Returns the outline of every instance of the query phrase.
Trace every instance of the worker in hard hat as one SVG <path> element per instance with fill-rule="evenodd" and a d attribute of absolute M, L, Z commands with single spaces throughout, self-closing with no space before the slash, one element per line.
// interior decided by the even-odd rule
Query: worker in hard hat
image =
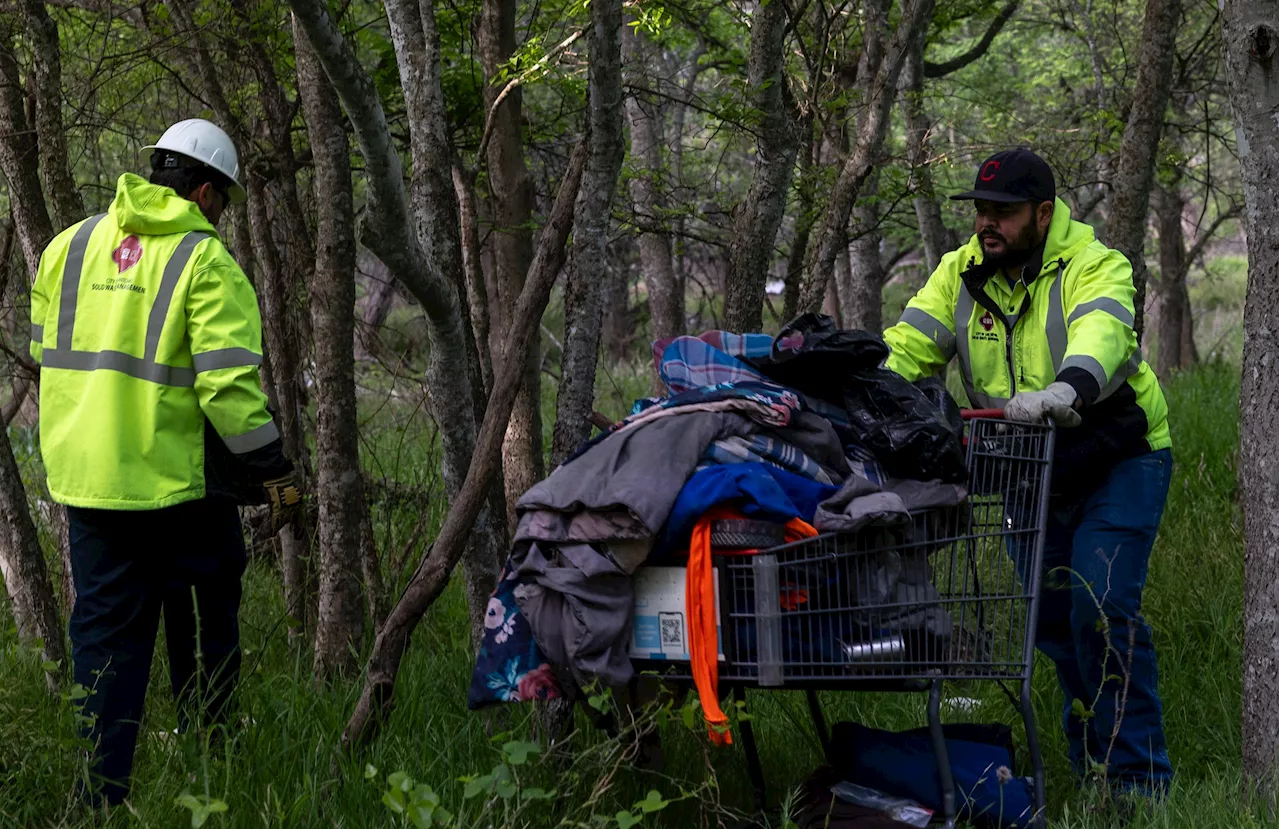
<path fill-rule="evenodd" d="M 31 296 L 31 354 L 41 366 L 40 439 L 52 499 L 67 506 L 72 576 L 77 595 L 70 622 L 75 681 L 90 692 L 84 701 L 85 735 L 94 744 L 88 795 L 93 803 L 117 803 L 126 797 L 158 623 L 164 617 L 173 691 L 178 701 L 180 725 L 218 723 L 224 716 L 241 667 L 237 618 L 246 553 L 236 502 L 270 502 L 277 529 L 289 521 L 301 499 L 258 377 L 262 357 L 261 324 L 254 288 L 221 242 L 215 226 L 226 207 L 245 201 L 236 149 L 227 134 L 209 121 L 194 119 L 175 124 L 150 148 L 151 180 L 124 173 L 108 211 L 65 229 L 44 250 Z"/>

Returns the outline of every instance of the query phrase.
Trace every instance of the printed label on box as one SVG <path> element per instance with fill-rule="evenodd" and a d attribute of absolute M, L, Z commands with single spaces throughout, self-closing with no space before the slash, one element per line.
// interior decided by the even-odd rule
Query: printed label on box
<path fill-rule="evenodd" d="M 628 652 L 632 658 L 658 660 L 686 661 L 690 659 L 688 649 L 689 635 L 685 599 L 686 570 L 682 567 L 642 567 L 634 572 L 633 583 L 635 591 L 632 641 Z M 718 570 L 713 568 L 712 577 L 715 588 L 715 614 L 719 621 L 719 587 Z M 724 660 L 721 642 L 721 630 L 717 622 L 718 658 Z"/>

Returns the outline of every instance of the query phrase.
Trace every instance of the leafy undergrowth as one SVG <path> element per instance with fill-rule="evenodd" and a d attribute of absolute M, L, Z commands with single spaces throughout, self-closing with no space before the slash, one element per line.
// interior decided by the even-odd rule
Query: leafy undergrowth
<path fill-rule="evenodd" d="M 730 826 L 753 803 L 741 750 L 709 747 L 693 704 L 667 702 L 624 730 L 624 739 L 608 739 L 579 710 L 574 733 L 551 749 L 536 741 L 535 715 L 526 705 L 481 715 L 464 708 L 470 669 L 468 631 L 461 591 L 450 589 L 417 631 L 397 688 L 397 708 L 379 742 L 357 758 L 335 753 L 335 743 L 360 688 L 355 681 L 317 689 L 309 667 L 309 652 L 290 646 L 277 577 L 267 564 L 255 561 L 248 574 L 241 622 L 245 656 L 239 720 L 221 751 L 209 752 L 195 735 L 175 736 L 162 647 L 157 648 L 151 696 L 138 751 L 132 800 L 108 818 L 78 809 L 72 795 L 82 762 L 75 734 L 74 690 L 48 695 L 38 658 L 18 644 L 6 609 L 0 642 L 0 827 L 187 826 L 229 827 L 542 826 Z M 1145 610 L 1155 630 L 1167 730 L 1178 777 L 1165 804 L 1135 816 L 1134 827 L 1261 827 L 1267 822 L 1242 805 L 1240 794 L 1241 584 L 1242 542 L 1234 500 L 1237 435 L 1237 369 L 1215 364 L 1179 376 L 1168 387 L 1176 445 L 1173 485 L 1151 568 Z M 802 696 L 792 692 L 751 692 L 747 699 L 775 805 L 822 761 Z M 1033 693 L 1049 778 L 1049 826 L 1065 829 L 1101 829 L 1115 824 L 1095 792 L 1074 787 L 1058 725 L 1060 699 L 1050 664 L 1040 661 Z M 924 722 L 924 699 L 918 696 L 825 693 L 828 720 L 855 719 L 880 728 L 916 727 Z M 1017 721 L 998 689 L 969 686 L 952 693 L 979 700 L 964 719 Z M 663 773 L 643 771 L 637 733 L 651 729 L 660 734 L 667 761 Z M 607 711 L 613 702 L 604 695 L 594 702 Z"/>

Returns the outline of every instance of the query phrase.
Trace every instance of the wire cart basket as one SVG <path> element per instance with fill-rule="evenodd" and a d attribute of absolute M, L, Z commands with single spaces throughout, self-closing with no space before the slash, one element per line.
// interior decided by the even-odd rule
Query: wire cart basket
<path fill-rule="evenodd" d="M 720 683 L 742 701 L 744 687 L 805 690 L 817 735 L 829 762 L 832 756 L 830 738 L 817 690 L 928 692 L 928 723 L 936 759 L 947 827 L 954 825 L 957 800 L 939 713 L 944 681 L 1017 681 L 1022 687 L 1014 702 L 1022 714 L 1033 772 L 1036 821 L 1041 826 L 1044 812 L 1044 773 L 1031 702 L 1035 629 L 1054 437 L 1052 426 L 1004 422 L 997 411 L 969 411 L 967 439 L 968 497 L 962 505 L 914 513 L 909 523 L 846 534 L 828 534 L 746 555 L 717 556 L 722 659 L 718 669 Z M 757 804 L 763 806 L 765 785 L 751 722 L 743 721 L 741 733 Z M 688 663 L 636 660 L 636 670 L 656 671 L 671 680 L 689 680 Z"/>

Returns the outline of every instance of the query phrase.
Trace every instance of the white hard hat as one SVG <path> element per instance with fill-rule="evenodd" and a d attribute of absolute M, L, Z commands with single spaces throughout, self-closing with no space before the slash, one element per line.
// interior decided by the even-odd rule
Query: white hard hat
<path fill-rule="evenodd" d="M 193 159 L 217 171 L 227 177 L 232 183 L 229 194 L 232 205 L 246 201 L 246 194 L 239 181 L 240 171 L 237 151 L 230 137 L 218 126 L 204 119 L 188 119 L 170 126 L 155 144 L 146 146 L 142 149 L 164 150 Z"/>

